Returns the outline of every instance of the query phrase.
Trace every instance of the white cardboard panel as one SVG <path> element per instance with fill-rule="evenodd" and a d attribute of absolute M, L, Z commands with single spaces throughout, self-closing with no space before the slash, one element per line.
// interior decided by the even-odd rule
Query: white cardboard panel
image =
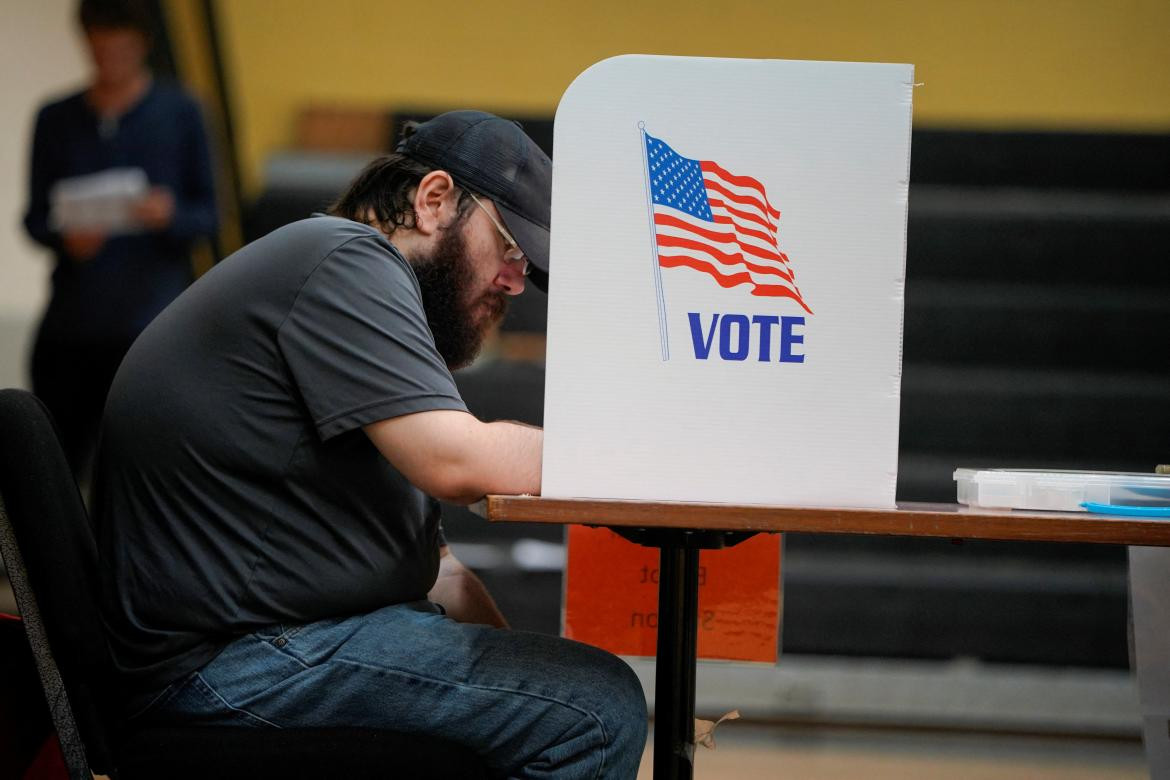
<path fill-rule="evenodd" d="M 893 506 L 896 477 L 906 219 L 913 68 L 907 65 L 695 58 L 629 55 L 602 61 L 582 74 L 566 92 L 556 114 L 547 364 L 543 493 L 548 496 L 806 505 Z M 684 267 L 658 268 L 641 127 L 684 158 L 713 161 L 733 174 L 758 179 L 779 216 L 777 237 L 810 315 L 792 298 L 753 296 L 751 283 L 725 289 L 706 273 Z M 804 338 L 788 348 L 804 362 L 779 362 L 779 326 L 772 326 L 768 360 L 760 360 L 759 323 L 751 327 L 746 359 L 721 359 L 718 329 L 707 359 L 698 359 L 689 317 L 696 313 L 704 339 L 713 314 L 790 318 L 791 332 Z M 670 359 L 663 360 L 656 276 L 660 275 Z M 726 357 L 739 357 L 740 320 L 731 319 Z"/>

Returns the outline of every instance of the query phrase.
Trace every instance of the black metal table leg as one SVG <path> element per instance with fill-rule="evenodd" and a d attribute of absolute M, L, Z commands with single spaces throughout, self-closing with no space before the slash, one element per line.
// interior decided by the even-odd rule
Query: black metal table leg
<path fill-rule="evenodd" d="M 698 549 L 664 544 L 660 550 L 657 656 L 655 694 L 654 780 L 689 780 L 693 777 L 695 677 L 696 663 L 698 576 Z"/>
<path fill-rule="evenodd" d="M 718 549 L 733 546 L 755 535 L 753 531 L 733 532 L 690 529 L 620 527 L 611 529 L 623 537 L 640 545 L 657 547 L 660 551 L 653 769 L 653 780 L 693 780 L 694 720 L 697 650 L 699 571 L 700 549 Z"/>

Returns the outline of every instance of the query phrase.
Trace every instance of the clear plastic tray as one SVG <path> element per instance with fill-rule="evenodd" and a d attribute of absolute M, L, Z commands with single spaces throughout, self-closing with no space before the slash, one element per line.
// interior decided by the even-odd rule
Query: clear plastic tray
<path fill-rule="evenodd" d="M 1068 511 L 1087 511 L 1080 505 L 1085 502 L 1117 506 L 1142 507 L 1170 507 L 1170 475 L 1113 472 L 1024 470 L 1020 469 L 982 469 L 960 468 L 953 473 L 957 484 L 957 502 L 975 507 Z"/>

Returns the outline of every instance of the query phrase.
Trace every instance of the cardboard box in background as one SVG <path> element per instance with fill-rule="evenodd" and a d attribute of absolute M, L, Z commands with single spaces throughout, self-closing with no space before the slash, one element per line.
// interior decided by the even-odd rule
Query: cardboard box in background
<path fill-rule="evenodd" d="M 296 124 L 296 148 L 309 151 L 345 153 L 354 152 L 378 152 L 387 150 L 391 144 L 392 114 L 386 111 L 335 105 L 314 105 L 305 106 L 299 113 Z"/>

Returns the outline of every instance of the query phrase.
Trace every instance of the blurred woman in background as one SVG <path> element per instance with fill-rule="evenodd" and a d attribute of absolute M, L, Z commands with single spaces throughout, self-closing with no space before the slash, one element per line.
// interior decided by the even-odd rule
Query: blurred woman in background
<path fill-rule="evenodd" d="M 40 108 L 33 137 L 29 200 L 24 224 L 32 238 L 52 250 L 55 260 L 50 301 L 37 335 L 31 361 L 32 389 L 46 403 L 57 422 L 66 453 L 80 481 L 86 482 L 106 393 L 122 357 L 141 330 L 192 281 L 190 246 L 200 237 L 213 235 L 217 228 L 212 167 L 202 116 L 197 103 L 179 87 L 157 83 L 146 62 L 152 44 L 150 10 L 138 0 L 81 0 L 78 18 L 93 64 L 93 80 L 85 89 Z M 64 191 L 73 191 L 75 199 L 66 209 Z M 126 189 L 126 181 L 139 182 L 138 190 Z"/>

